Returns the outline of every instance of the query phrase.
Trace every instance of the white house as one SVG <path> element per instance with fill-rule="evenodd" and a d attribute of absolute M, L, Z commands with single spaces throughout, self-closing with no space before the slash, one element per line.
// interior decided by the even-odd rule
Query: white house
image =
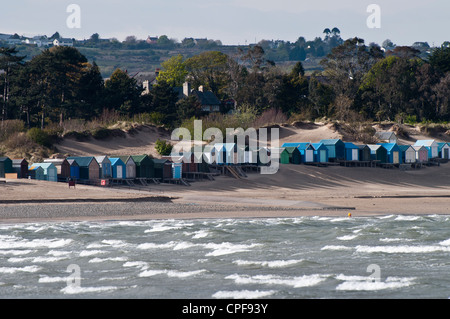
<path fill-rule="evenodd" d="M 61 39 L 56 39 L 53 41 L 53 45 L 56 46 L 68 46 L 72 47 L 73 45 L 73 41 L 72 39 L 64 38 L 59 38 Z"/>

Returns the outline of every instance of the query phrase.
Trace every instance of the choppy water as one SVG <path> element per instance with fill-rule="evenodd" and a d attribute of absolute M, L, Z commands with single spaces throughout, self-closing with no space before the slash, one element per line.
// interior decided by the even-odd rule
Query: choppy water
<path fill-rule="evenodd" d="M 259 298 L 450 298 L 450 216 L 387 216 L 372 218 L 355 218 L 309 217 L 274 219 L 230 219 L 88 222 L 46 223 L 0 225 L 0 298 Z"/>

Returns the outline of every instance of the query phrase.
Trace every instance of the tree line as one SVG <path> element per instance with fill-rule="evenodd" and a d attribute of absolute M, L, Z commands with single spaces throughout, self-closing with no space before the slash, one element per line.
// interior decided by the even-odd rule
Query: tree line
<path fill-rule="evenodd" d="M 124 70 L 116 69 L 108 80 L 103 80 L 98 66 L 72 47 L 54 47 L 43 51 L 26 62 L 14 47 L 0 47 L 0 63 L 1 120 L 20 119 L 29 127 L 45 128 L 49 123 L 62 123 L 68 119 L 79 119 L 88 120 L 100 116 L 104 110 L 113 111 L 129 117 L 138 114 L 148 114 L 153 122 L 174 128 L 186 119 L 204 117 L 199 101 L 193 96 L 180 100 L 175 89 L 188 80 L 194 89 L 200 86 L 215 93 L 220 100 L 236 102 L 223 104 L 221 112 L 225 113 L 237 106 L 237 110 L 250 109 L 258 115 L 271 108 L 280 110 L 288 117 L 303 119 L 329 118 L 347 121 L 356 120 L 437 121 L 450 121 L 449 99 L 450 93 L 450 49 L 447 45 L 434 49 L 428 59 L 420 58 L 420 52 L 412 47 L 401 47 L 385 52 L 376 44 L 366 45 L 363 39 L 352 38 L 335 45 L 321 61 L 322 71 L 306 75 L 301 61 L 297 62 L 290 71 L 286 72 L 267 56 L 264 46 L 258 45 L 237 48 L 235 54 L 229 55 L 216 51 L 207 51 L 191 57 L 174 56 L 163 63 L 157 81 L 148 94 L 142 94 L 143 87 Z M 328 37 L 337 41 L 331 30 Z"/>

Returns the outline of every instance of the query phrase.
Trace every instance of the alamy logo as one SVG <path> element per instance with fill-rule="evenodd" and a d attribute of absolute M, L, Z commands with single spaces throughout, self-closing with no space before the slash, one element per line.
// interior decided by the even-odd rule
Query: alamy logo
<path fill-rule="evenodd" d="M 67 17 L 66 24 L 69 29 L 79 28 L 77 29 L 81 28 L 81 9 L 79 5 L 75 4 L 69 4 L 71 5 L 67 6 L 66 12 L 71 14 Z"/>
<path fill-rule="evenodd" d="M 367 19 L 366 23 L 368 28 L 373 29 L 377 28 L 377 29 L 381 28 L 381 8 L 379 5 L 375 4 L 370 4 L 367 8 L 367 13 L 371 13 Z"/>

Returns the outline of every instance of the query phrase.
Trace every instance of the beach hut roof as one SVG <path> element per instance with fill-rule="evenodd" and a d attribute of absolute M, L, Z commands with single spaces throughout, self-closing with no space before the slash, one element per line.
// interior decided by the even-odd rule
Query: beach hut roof
<path fill-rule="evenodd" d="M 119 158 L 110 158 L 111 164 L 114 165 L 118 164 L 120 165 L 124 165 L 124 162 Z"/>
<path fill-rule="evenodd" d="M 67 159 L 67 163 L 68 162 L 70 166 L 79 166 L 78 162 L 74 159 Z"/>
<path fill-rule="evenodd" d="M 155 168 L 162 168 L 166 163 L 170 163 L 170 161 L 166 159 L 152 159 Z"/>
<path fill-rule="evenodd" d="M 7 157 L 0 157 L 0 162 L 3 162 L 7 160 L 11 160 Z"/>
<path fill-rule="evenodd" d="M 96 156 L 95 158 L 99 164 L 100 163 L 111 161 L 110 160 L 108 157 L 109 156 Z"/>
<path fill-rule="evenodd" d="M 311 144 L 315 150 L 319 150 L 321 148 L 326 147 L 325 144 L 321 143 L 313 143 Z"/>
<path fill-rule="evenodd" d="M 402 151 L 406 151 L 410 148 L 415 149 L 410 145 L 399 145 L 399 147 L 401 150 Z"/>
<path fill-rule="evenodd" d="M 448 143 L 442 142 L 438 142 L 437 145 L 438 143 L 438 147 L 439 151 L 441 151 L 443 147 L 448 146 L 450 146 Z"/>
<path fill-rule="evenodd" d="M 385 148 L 387 149 L 385 150 L 391 151 L 395 148 L 399 146 L 395 143 L 380 143 L 377 145 L 380 145 L 384 147 Z"/>
<path fill-rule="evenodd" d="M 298 143 L 297 148 L 301 150 L 307 149 L 310 148 L 314 148 L 311 143 Z"/>
<path fill-rule="evenodd" d="M 284 150 L 290 154 L 294 152 L 297 148 L 298 147 L 284 147 Z"/>
<path fill-rule="evenodd" d="M 340 142 L 343 142 L 339 139 L 324 139 L 319 142 L 322 143 L 326 145 L 334 145 Z"/>
<path fill-rule="evenodd" d="M 29 163 L 25 160 L 27 159 L 12 159 L 13 166 L 14 165 L 19 165 L 25 163 Z"/>
<path fill-rule="evenodd" d="M 394 132 L 384 131 L 382 132 L 376 132 L 375 135 L 377 138 L 384 140 L 389 140 L 392 136 L 396 137 L 396 134 Z"/>
<path fill-rule="evenodd" d="M 359 147 L 353 143 L 349 142 L 347 142 L 343 143 L 345 144 L 345 148 L 355 149 L 359 149 Z"/>
<path fill-rule="evenodd" d="M 47 174 L 48 169 L 50 168 L 54 168 L 56 167 L 52 164 L 54 163 L 33 163 L 32 166 L 38 166 L 43 168 L 45 174 L 46 172 Z"/>
<path fill-rule="evenodd" d="M 366 145 L 373 151 L 375 151 L 382 147 L 384 146 L 377 144 L 378 145 L 371 144 Z"/>
<path fill-rule="evenodd" d="M 66 159 L 72 159 L 76 161 L 80 167 L 88 167 L 94 159 L 96 161 L 95 157 L 69 157 Z"/>
<path fill-rule="evenodd" d="M 135 162 L 136 163 L 140 163 L 148 158 L 149 160 L 149 156 L 144 154 L 145 155 L 137 155 L 131 156 L 132 158 Z"/>
<path fill-rule="evenodd" d="M 415 144 L 417 146 L 436 146 L 437 144 L 435 140 L 417 140 Z"/>
<path fill-rule="evenodd" d="M 28 167 L 29 171 L 42 170 L 40 171 L 44 172 L 44 169 L 40 166 L 32 165 Z"/>

